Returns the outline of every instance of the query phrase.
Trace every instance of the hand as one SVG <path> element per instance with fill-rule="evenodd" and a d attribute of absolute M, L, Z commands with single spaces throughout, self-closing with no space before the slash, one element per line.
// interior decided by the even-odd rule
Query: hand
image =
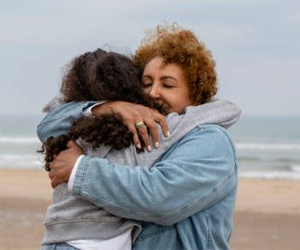
<path fill-rule="evenodd" d="M 51 180 L 51 186 L 54 188 L 61 183 L 66 182 L 68 181 L 76 161 L 80 155 L 84 154 L 83 150 L 73 141 L 69 141 L 67 145 L 68 149 L 62 151 L 56 156 L 54 160 L 50 165 L 50 169 L 49 176 Z"/>
<path fill-rule="evenodd" d="M 165 116 L 161 114 L 156 110 L 151 109 L 142 105 L 127 102 L 119 101 L 114 101 L 110 102 L 107 102 L 101 105 L 95 106 L 92 110 L 93 115 L 101 115 L 105 113 L 112 112 L 120 115 L 123 119 L 124 124 L 133 134 L 133 141 L 136 147 L 140 149 L 141 145 L 138 134 L 140 135 L 148 151 L 152 150 L 148 133 L 147 128 L 149 128 L 152 139 L 153 144 L 157 147 L 159 146 L 159 135 L 157 125 L 159 123 L 165 136 L 168 137 L 169 133 L 167 124 Z M 141 126 L 138 130 L 135 123 L 142 122 L 146 125 Z"/>

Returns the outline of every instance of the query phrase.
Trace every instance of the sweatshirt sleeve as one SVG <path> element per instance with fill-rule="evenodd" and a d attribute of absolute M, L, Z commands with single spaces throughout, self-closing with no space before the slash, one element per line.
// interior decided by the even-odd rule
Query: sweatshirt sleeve
<path fill-rule="evenodd" d="M 231 102 L 226 100 L 217 99 L 210 102 L 201 105 L 195 106 L 188 106 L 185 111 L 183 115 L 176 116 L 170 113 L 169 118 L 174 124 L 178 123 L 177 120 L 181 120 L 182 124 L 185 126 L 189 126 L 189 124 L 195 124 L 199 125 L 204 124 L 216 124 L 222 127 L 227 128 L 231 126 L 237 122 L 241 114 L 241 109 L 235 104 Z"/>
<path fill-rule="evenodd" d="M 164 155 L 163 159 L 149 169 L 139 166 L 135 167 L 118 165 L 104 159 L 87 156 L 83 157 L 78 167 L 73 188 L 73 194 L 90 201 L 111 213 L 121 217 L 138 220 L 152 222 L 163 225 L 171 225 L 215 204 L 233 191 L 236 187 L 237 182 L 236 169 L 236 159 L 233 145 L 224 130 L 215 125 L 205 125 L 195 129 L 175 145 Z"/>
<path fill-rule="evenodd" d="M 167 116 L 167 121 L 169 128 L 170 133 L 171 137 L 164 137 L 162 133 L 161 128 L 159 128 L 161 144 L 161 151 L 163 152 L 167 150 L 175 143 L 182 138 L 196 127 L 200 125 L 211 124 L 215 124 L 225 128 L 228 128 L 237 122 L 241 114 L 241 109 L 235 104 L 226 100 L 216 99 L 216 100 L 201 105 L 195 106 L 191 106 L 187 107 L 184 113 L 180 115 L 176 113 L 172 113 Z"/>

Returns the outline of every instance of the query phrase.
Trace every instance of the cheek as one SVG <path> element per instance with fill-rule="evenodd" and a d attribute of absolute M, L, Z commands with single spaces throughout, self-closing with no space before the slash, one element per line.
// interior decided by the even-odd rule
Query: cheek
<path fill-rule="evenodd" d="M 178 108 L 179 108 L 183 110 L 188 106 L 192 105 L 192 102 L 189 96 L 189 93 L 188 92 L 183 95 L 179 96 L 178 96 L 177 100 L 178 106 L 177 104 Z"/>
<path fill-rule="evenodd" d="M 187 106 L 192 104 L 193 103 L 191 97 L 190 98 L 190 93 L 189 88 L 186 88 L 185 91 L 185 95 L 184 93 L 185 99 L 184 97 L 186 104 L 187 102 Z"/>
<path fill-rule="evenodd" d="M 143 87 L 142 89 L 144 93 L 149 94 L 150 92 L 149 88 L 145 88 Z"/>

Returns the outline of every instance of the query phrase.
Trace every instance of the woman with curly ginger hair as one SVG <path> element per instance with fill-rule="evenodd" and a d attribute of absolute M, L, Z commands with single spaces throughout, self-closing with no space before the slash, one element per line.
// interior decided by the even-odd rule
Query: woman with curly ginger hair
<path fill-rule="evenodd" d="M 141 222 L 142 229 L 139 235 L 131 231 L 137 237 L 133 244 L 133 249 L 229 249 L 229 241 L 232 230 L 232 219 L 237 187 L 237 167 L 234 146 L 225 129 L 216 124 L 221 124 L 225 127 L 235 122 L 239 115 L 239 110 L 234 104 L 223 109 L 209 108 L 220 101 L 211 101 L 217 91 L 216 82 L 215 65 L 210 53 L 191 31 L 177 27 L 159 27 L 148 37 L 137 51 L 134 59 L 143 68 L 142 85 L 144 92 L 166 108 L 170 114 L 165 118 L 156 111 L 143 105 L 120 101 L 108 101 L 103 104 L 93 106 L 90 111 L 95 117 L 104 114 L 117 114 L 122 118 L 123 122 L 133 134 L 133 142 L 138 149 L 141 145 L 139 138 L 143 140 L 149 152 L 139 154 L 137 162 L 130 164 L 121 156 L 125 151 L 112 152 L 111 157 L 101 158 L 88 155 L 71 140 L 68 144 L 68 149 L 60 153 L 50 165 L 50 175 L 52 186 L 58 188 L 62 185 L 68 185 L 73 194 L 102 208 L 113 215 Z M 70 122 L 83 116 L 83 111 L 90 103 L 70 103 L 52 110 L 38 126 L 38 134 L 42 142 L 51 136 L 65 133 L 70 127 Z M 91 243 L 96 249 L 100 249 L 102 239 L 100 235 L 89 238 L 87 231 L 81 230 L 86 235 L 70 243 L 69 249 L 87 249 Z M 212 121 L 204 122 L 199 120 L 203 111 L 210 109 L 202 118 L 203 120 L 209 113 Z M 165 135 L 167 130 L 166 120 L 171 133 L 169 137 L 165 138 L 157 123 L 161 125 Z M 223 117 L 232 111 L 234 105 L 236 111 L 229 121 Z M 67 233 L 63 223 L 57 230 Z M 154 150 L 150 141 L 150 134 L 155 148 Z M 56 234 L 57 243 L 62 236 Z M 96 222 L 95 218 L 88 223 Z M 177 122 L 171 122 L 174 117 Z M 78 228 L 84 226 L 79 223 Z"/>
<path fill-rule="evenodd" d="M 188 30 L 184 30 L 175 25 L 168 27 L 157 27 L 154 33 L 149 33 L 143 44 L 136 52 L 134 60 L 144 69 L 148 62 L 157 57 L 162 57 L 164 66 L 171 63 L 177 63 L 182 68 L 188 83 L 190 96 L 193 105 L 199 105 L 211 101 L 212 97 L 217 93 L 217 78 L 215 68 L 215 63 L 210 51 L 206 48 L 204 44 L 198 40 L 194 33 Z"/>

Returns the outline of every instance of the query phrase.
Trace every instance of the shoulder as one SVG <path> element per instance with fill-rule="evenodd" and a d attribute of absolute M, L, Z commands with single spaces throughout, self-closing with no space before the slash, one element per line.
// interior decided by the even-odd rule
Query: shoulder
<path fill-rule="evenodd" d="M 205 125 L 199 125 L 184 137 L 178 144 L 185 145 L 190 145 L 191 150 L 197 150 L 201 155 L 205 152 L 207 156 L 211 154 L 216 155 L 232 156 L 236 160 L 236 155 L 235 148 L 234 144 L 228 133 L 225 129 L 218 125 L 210 124 Z"/>
<path fill-rule="evenodd" d="M 224 140 L 233 145 L 232 139 L 230 137 L 226 129 L 218 125 L 214 124 L 208 124 L 204 125 L 200 125 L 196 127 L 195 131 L 197 131 L 198 132 L 194 132 L 199 136 L 208 136 L 218 138 L 221 140 Z"/>

